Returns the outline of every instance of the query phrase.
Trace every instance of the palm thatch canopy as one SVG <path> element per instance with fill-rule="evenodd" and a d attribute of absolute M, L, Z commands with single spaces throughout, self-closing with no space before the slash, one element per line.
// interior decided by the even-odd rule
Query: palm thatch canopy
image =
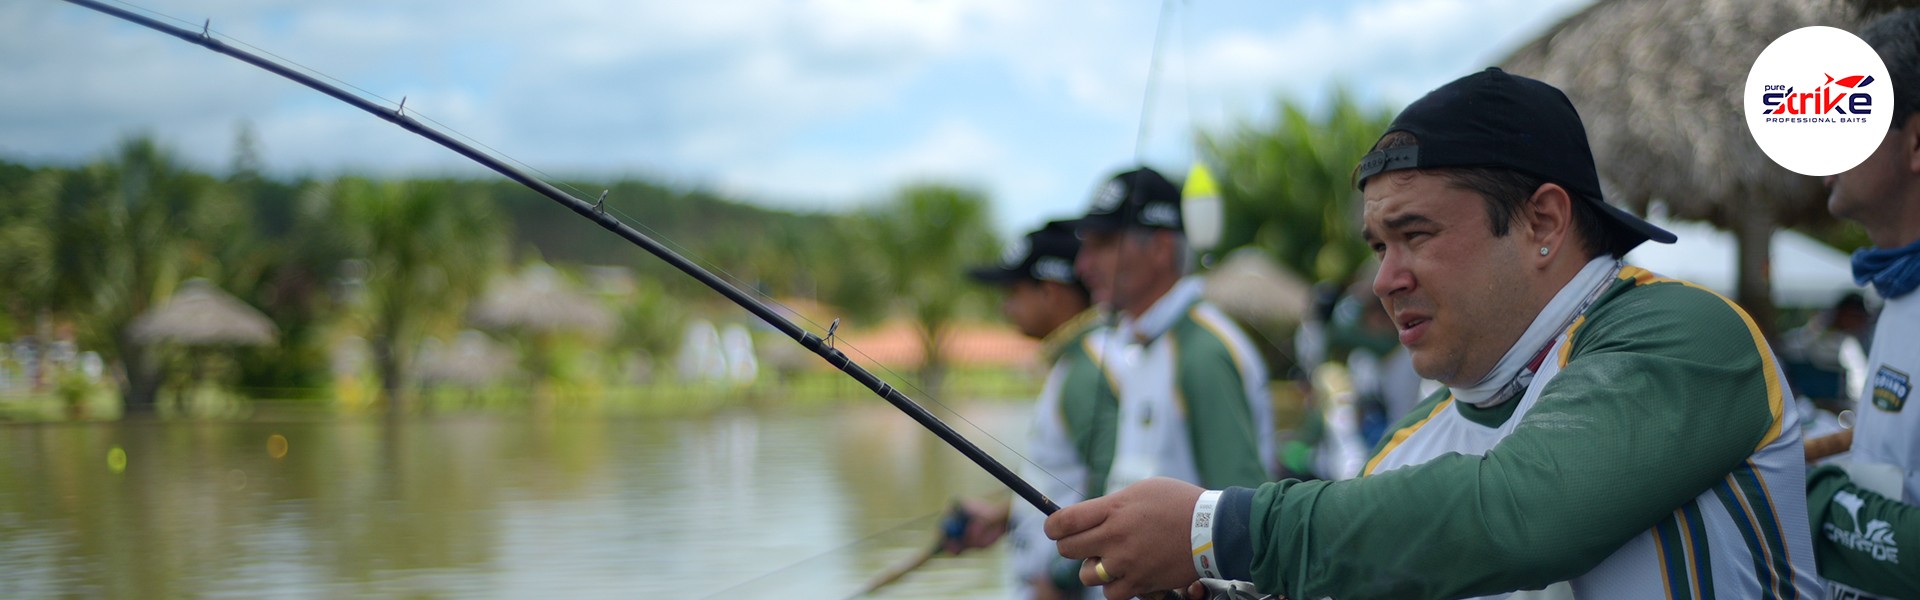
<path fill-rule="evenodd" d="M 495 342 L 479 331 L 467 330 L 461 332 L 451 344 L 445 344 L 434 338 L 423 347 L 418 360 L 419 376 L 426 383 L 444 383 L 469 387 L 477 387 L 518 375 L 519 371 L 513 351 Z"/>
<path fill-rule="evenodd" d="M 1267 253 L 1251 248 L 1244 248 L 1230 253 L 1220 266 L 1205 275 L 1206 284 L 1204 296 L 1230 316 L 1244 323 L 1297 324 L 1307 311 L 1310 301 L 1311 287 L 1301 279 L 1279 266 Z"/>
<path fill-rule="evenodd" d="M 1675 217 L 1731 224 L 1738 212 L 1757 211 L 1787 225 L 1824 217 L 1824 193 L 1820 179 L 1790 172 L 1768 158 L 1749 134 L 1743 110 L 1743 87 L 1754 60 L 1777 37 L 1804 26 L 1823 25 L 1852 29 L 1860 23 L 1866 7 L 1848 0 L 1602 0 L 1559 24 L 1503 61 L 1504 69 L 1552 83 L 1567 93 L 1584 119 L 1608 199 L 1643 212 L 1650 201 L 1663 201 Z"/>
<path fill-rule="evenodd" d="M 612 313 L 591 297 L 574 291 L 553 268 L 542 265 L 528 269 L 518 277 L 498 280 L 480 300 L 470 315 L 472 321 L 483 327 L 502 329 L 523 329 L 536 332 L 574 331 L 605 334 L 614 328 L 616 321 Z"/>
<path fill-rule="evenodd" d="M 191 346 L 212 346 L 231 345 L 270 346 L 277 342 L 277 328 L 264 314 L 203 279 L 194 279 L 188 281 L 165 303 L 137 318 L 131 327 L 134 340 L 144 344 L 163 342 Z"/>
<path fill-rule="evenodd" d="M 1755 59 L 1775 38 L 1804 26 L 1821 25 L 1852 29 L 1889 8 L 1913 2 L 1873 0 L 1601 0 L 1559 24 L 1503 61 L 1505 70 L 1547 81 L 1565 91 L 1583 117 L 1608 200 L 1643 213 L 1651 202 L 1662 202 L 1675 218 L 1709 221 L 1733 231 L 1739 243 L 1740 300 L 1764 327 L 1770 322 L 1767 241 L 1773 228 L 1826 219 L 1823 183 L 1817 178 L 1792 173 L 1769 159 L 1749 134 L 1743 110 L 1742 89 Z"/>

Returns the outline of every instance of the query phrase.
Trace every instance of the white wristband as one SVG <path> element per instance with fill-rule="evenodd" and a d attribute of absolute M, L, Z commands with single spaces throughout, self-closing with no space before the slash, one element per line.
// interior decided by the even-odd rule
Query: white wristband
<path fill-rule="evenodd" d="M 1191 537 L 1192 555 L 1196 571 L 1201 578 L 1222 579 L 1213 544 L 1213 518 L 1221 491 L 1217 490 L 1204 491 L 1198 499 L 1193 510 Z"/>

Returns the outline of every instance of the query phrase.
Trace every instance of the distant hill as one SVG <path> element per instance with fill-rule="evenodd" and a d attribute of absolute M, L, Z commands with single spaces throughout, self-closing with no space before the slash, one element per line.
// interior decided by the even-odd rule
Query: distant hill
<path fill-rule="evenodd" d="M 628 179 L 607 188 L 609 213 L 628 216 L 628 224 L 708 268 L 718 267 L 771 294 L 815 295 L 817 264 L 809 264 L 810 259 L 826 260 L 837 240 L 834 233 L 838 216 L 830 213 L 804 213 L 761 207 L 702 191 L 680 190 L 645 181 Z M 677 292 L 690 291 L 699 284 L 632 244 L 545 197 L 509 180 L 487 182 L 485 188 L 513 233 L 516 253 L 532 249 L 547 261 L 628 266 Z M 604 184 L 576 184 L 572 186 L 590 192 L 575 195 L 592 202 Z"/>

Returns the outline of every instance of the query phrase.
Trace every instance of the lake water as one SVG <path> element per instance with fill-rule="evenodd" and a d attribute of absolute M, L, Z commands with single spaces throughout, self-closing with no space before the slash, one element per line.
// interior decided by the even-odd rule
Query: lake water
<path fill-rule="evenodd" d="M 956 495 L 1004 495 L 998 484 L 905 416 L 876 400 L 814 412 L 745 411 L 671 419 L 448 415 L 390 421 L 381 417 L 254 417 L 246 420 L 26 424 L 0 426 L 0 597 L 217 598 L 705 598 L 848 598 L 871 578 L 932 544 L 938 515 Z M 998 549 L 961 557 L 938 558 L 875 596 L 901 598 L 1004 598 Z M 960 412 L 994 436 L 1016 446 L 1024 435 L 1026 404 L 968 404 Z M 1018 458 L 977 430 L 946 414 L 943 418 L 1005 462 Z"/>

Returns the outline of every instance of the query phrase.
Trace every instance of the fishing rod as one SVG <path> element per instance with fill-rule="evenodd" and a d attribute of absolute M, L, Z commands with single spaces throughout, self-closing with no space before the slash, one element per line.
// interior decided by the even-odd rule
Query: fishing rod
<path fill-rule="evenodd" d="M 604 211 L 605 193 L 594 203 L 586 202 L 414 119 L 406 113 L 404 98 L 397 109 L 389 109 L 306 74 L 225 43 L 213 37 L 209 21 L 197 32 L 171 25 L 95 0 L 65 0 L 175 37 L 237 59 L 333 97 L 456 152 L 535 191 L 625 239 L 690 276 L 747 310 L 858 382 L 924 426 L 1037 509 L 1050 516 L 1060 507 L 1050 498 L 911 399 L 858 364 L 834 346 L 836 319 L 823 338 L 798 326 L 759 301 Z"/>

